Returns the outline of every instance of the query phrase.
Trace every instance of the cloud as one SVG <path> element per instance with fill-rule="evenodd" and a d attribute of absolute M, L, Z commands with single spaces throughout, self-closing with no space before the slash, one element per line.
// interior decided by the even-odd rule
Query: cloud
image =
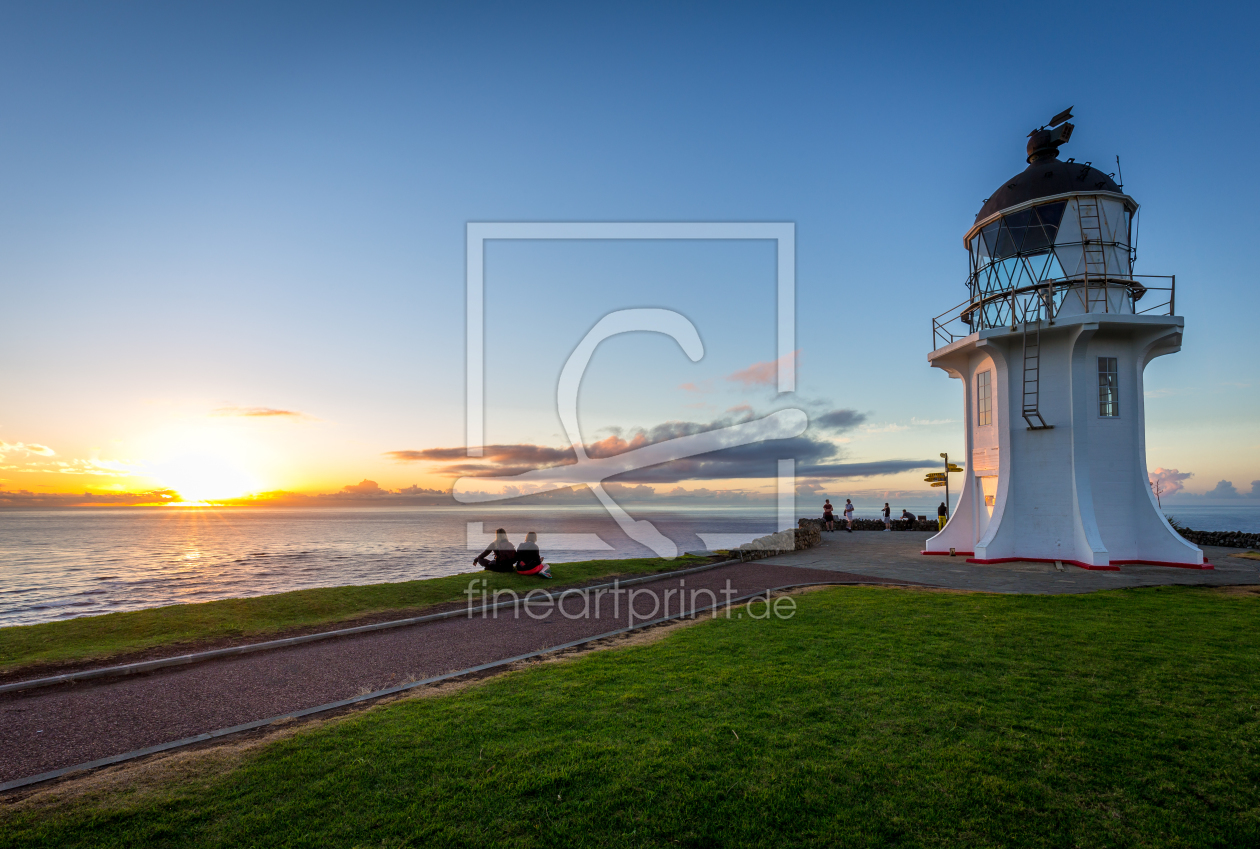
<path fill-rule="evenodd" d="M 1225 480 L 1220 480 L 1213 489 L 1209 490 L 1203 494 L 1206 498 L 1229 499 L 1238 499 L 1244 497 L 1235 487 L 1232 482 Z"/>
<path fill-rule="evenodd" d="M 11 453 L 16 454 L 35 455 L 48 457 L 55 456 L 56 452 L 52 449 L 46 446 L 34 443 L 9 443 L 0 441 L 0 456 L 6 455 Z"/>
<path fill-rule="evenodd" d="M 844 463 L 840 447 L 830 439 L 813 436 L 808 431 L 801 436 L 740 445 L 629 472 L 614 478 L 621 483 L 676 483 L 680 481 L 767 478 L 776 477 L 778 459 L 795 458 L 798 478 L 862 477 L 891 474 L 939 465 L 935 460 L 889 460 L 859 463 Z M 462 477 L 515 476 L 532 470 L 575 464 L 576 456 L 571 447 L 557 448 L 532 444 L 498 444 L 485 447 L 481 458 L 469 458 L 464 448 L 441 448 L 391 451 L 385 454 L 398 462 L 426 462 L 440 465 L 439 474 Z M 583 446 L 593 460 L 610 457 L 678 437 L 717 430 L 754 419 L 751 409 L 736 416 L 729 415 L 709 422 L 673 421 L 627 433 L 617 433 Z M 853 427 L 865 417 L 853 411 L 836 410 L 819 417 L 827 422 L 820 430 Z"/>
<path fill-rule="evenodd" d="M 692 382 L 687 382 L 679 385 L 679 388 L 687 392 L 700 394 L 713 392 L 713 379 L 706 379 L 698 383 Z"/>
<path fill-rule="evenodd" d="M 142 492 L 92 493 L 33 493 L 27 490 L 0 490 L 0 507 L 18 507 L 35 508 L 58 507 L 95 506 L 111 505 L 116 506 L 134 506 L 176 503 L 181 499 L 175 490 L 165 489 Z"/>
<path fill-rule="evenodd" d="M 857 463 L 836 463 L 797 467 L 797 477 L 811 477 L 827 479 L 834 478 L 861 478 L 888 475 L 928 468 L 939 468 L 941 460 L 936 459 L 924 460 L 888 460 Z"/>
<path fill-rule="evenodd" d="M 217 417 L 231 417 L 268 418 L 273 417 L 300 420 L 313 418 L 301 412 L 264 407 L 252 407 L 226 406 L 215 409 L 210 415 Z"/>
<path fill-rule="evenodd" d="M 315 507 L 339 504 L 344 505 L 447 506 L 455 504 L 449 491 L 425 488 L 414 485 L 396 490 L 380 487 L 378 483 L 369 479 L 364 479 L 357 484 L 348 484 L 337 492 L 310 494 L 280 490 L 258 493 L 246 497 L 211 501 L 214 506 L 287 507 Z"/>
<path fill-rule="evenodd" d="M 1153 472 L 1148 473 L 1150 484 L 1154 488 L 1156 484 L 1160 484 L 1160 496 L 1162 497 L 1181 492 L 1184 488 L 1184 481 L 1192 477 L 1194 473 L 1182 473 L 1175 469 L 1156 468 Z"/>
<path fill-rule="evenodd" d="M 375 496 L 384 494 L 388 494 L 389 490 L 382 490 L 376 481 L 365 479 L 358 484 L 347 485 L 342 488 L 341 493 L 356 496 Z"/>
<path fill-rule="evenodd" d="M 746 387 L 763 386 L 774 386 L 777 382 L 780 363 L 786 361 L 789 357 L 799 360 L 799 349 L 779 359 L 755 363 L 748 367 L 726 376 L 725 380 L 739 383 Z"/>
<path fill-rule="evenodd" d="M 837 409 L 812 418 L 811 425 L 823 430 L 835 432 L 841 432 L 852 429 L 866 421 L 866 415 L 851 409 Z"/>
<path fill-rule="evenodd" d="M 443 503 L 451 502 L 449 492 L 436 489 L 421 488 L 415 485 L 395 491 L 380 487 L 377 482 L 369 479 L 364 479 L 357 484 L 346 485 L 338 492 L 317 494 L 315 498 L 327 501 L 352 500 L 357 501 L 413 501 L 418 498 L 425 499 L 427 503 L 432 503 L 436 499 Z"/>
<path fill-rule="evenodd" d="M 914 427 L 930 427 L 957 424 L 958 420 L 948 419 L 920 419 L 912 416 L 908 425 L 893 422 L 881 424 L 861 424 L 861 431 L 868 434 L 881 433 L 895 433 L 907 431 Z"/>
<path fill-rule="evenodd" d="M 576 462 L 576 456 L 570 448 L 550 448 L 543 446 L 523 444 L 484 445 L 482 458 L 468 458 L 466 448 L 440 448 L 417 450 L 401 450 L 385 452 L 386 456 L 398 462 L 434 462 L 464 465 L 458 461 L 466 460 L 476 466 L 489 465 L 500 467 L 521 466 L 525 468 L 541 468 L 558 465 L 564 465 Z M 620 439 L 615 434 L 608 439 Z"/>
<path fill-rule="evenodd" d="M 886 433 L 901 432 L 909 430 L 909 426 L 895 423 L 889 423 L 881 425 L 862 425 L 862 431 L 866 433 Z"/>
<path fill-rule="evenodd" d="M 1180 499 L 1236 500 L 1241 499 L 1260 498 L 1260 480 L 1251 481 L 1249 491 L 1240 491 L 1230 480 L 1219 480 L 1213 488 L 1201 493 L 1185 492 L 1183 482 L 1192 477 L 1194 473 L 1183 473 L 1175 469 L 1158 468 L 1149 475 L 1152 487 L 1157 481 L 1161 483 L 1160 498 L 1166 498 L 1171 495 L 1178 494 Z"/>
<path fill-rule="evenodd" d="M 128 461 L 118 461 L 91 459 L 87 460 L 77 459 L 61 460 L 28 460 L 18 465 L 7 465 L 0 467 L 4 469 L 39 474 L 58 474 L 115 477 L 126 477 L 134 475 L 136 471 Z"/>

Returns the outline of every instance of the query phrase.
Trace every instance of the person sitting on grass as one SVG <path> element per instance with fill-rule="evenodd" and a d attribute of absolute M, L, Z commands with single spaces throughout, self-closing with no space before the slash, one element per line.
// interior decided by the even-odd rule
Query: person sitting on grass
<path fill-rule="evenodd" d="M 474 565 L 480 565 L 487 570 L 497 572 L 512 572 L 517 558 L 517 553 L 515 548 L 510 542 L 503 527 L 496 530 L 496 539 L 489 547 L 474 559 Z"/>
<path fill-rule="evenodd" d="M 517 557 L 515 568 L 518 574 L 536 576 L 543 578 L 552 578 L 549 567 L 544 561 L 538 546 L 536 533 L 532 531 L 527 534 L 526 538 L 517 551 Z"/>

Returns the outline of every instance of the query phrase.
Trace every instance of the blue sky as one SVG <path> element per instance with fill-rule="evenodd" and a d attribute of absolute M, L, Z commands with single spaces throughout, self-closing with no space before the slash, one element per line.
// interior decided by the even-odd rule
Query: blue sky
<path fill-rule="evenodd" d="M 0 489 L 36 492 L 127 491 L 199 484 L 197 467 L 236 470 L 217 486 L 326 492 L 369 477 L 387 488 L 444 486 L 440 467 L 390 454 L 463 445 L 464 232 L 467 221 L 790 221 L 796 223 L 800 395 L 813 411 L 856 410 L 853 428 L 820 436 L 853 464 L 924 459 L 961 448 L 959 384 L 926 366 L 931 318 L 965 298 L 962 236 L 991 190 L 1023 168 L 1024 134 L 1071 104 L 1078 129 L 1066 153 L 1111 171 L 1120 153 L 1126 188 L 1142 205 L 1138 272 L 1176 275 L 1186 346 L 1147 369 L 1148 465 L 1182 472 L 1187 492 L 1260 479 L 1255 272 L 1248 259 L 1257 227 L 1255 7 L 1104 4 L 834 7 L 768 5 L 346 5 L 342 4 L 8 4 L 0 14 L 0 269 L 6 308 L 0 316 Z M 606 344 L 583 386 L 583 429 L 592 440 L 672 421 L 712 422 L 735 408 L 773 409 L 773 393 L 725 378 L 772 356 L 773 253 L 764 245 L 503 245 L 487 253 L 489 437 L 499 442 L 561 446 L 553 379 L 570 348 L 603 311 L 626 306 L 671 306 L 692 317 L 707 345 L 706 359 L 692 365 L 667 339 L 629 338 Z M 921 489 L 919 471 L 827 482 L 829 493 Z"/>

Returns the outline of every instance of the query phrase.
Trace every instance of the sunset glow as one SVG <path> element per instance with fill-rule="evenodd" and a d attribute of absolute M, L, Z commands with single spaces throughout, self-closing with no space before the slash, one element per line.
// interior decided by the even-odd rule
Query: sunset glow
<path fill-rule="evenodd" d="M 260 488 L 256 479 L 236 465 L 231 459 L 209 452 L 201 452 L 178 455 L 154 467 L 153 477 L 164 487 L 176 490 L 182 498 L 181 505 L 193 505 L 219 500 L 241 497 Z"/>

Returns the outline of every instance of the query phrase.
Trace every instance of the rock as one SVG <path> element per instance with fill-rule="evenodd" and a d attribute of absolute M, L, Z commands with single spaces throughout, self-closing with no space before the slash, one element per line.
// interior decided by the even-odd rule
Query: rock
<path fill-rule="evenodd" d="M 1260 547 L 1260 534 L 1237 531 L 1197 531 L 1187 528 L 1180 528 L 1179 533 L 1187 540 L 1198 545 L 1210 545 L 1226 547 L 1247 548 L 1255 548 Z"/>

